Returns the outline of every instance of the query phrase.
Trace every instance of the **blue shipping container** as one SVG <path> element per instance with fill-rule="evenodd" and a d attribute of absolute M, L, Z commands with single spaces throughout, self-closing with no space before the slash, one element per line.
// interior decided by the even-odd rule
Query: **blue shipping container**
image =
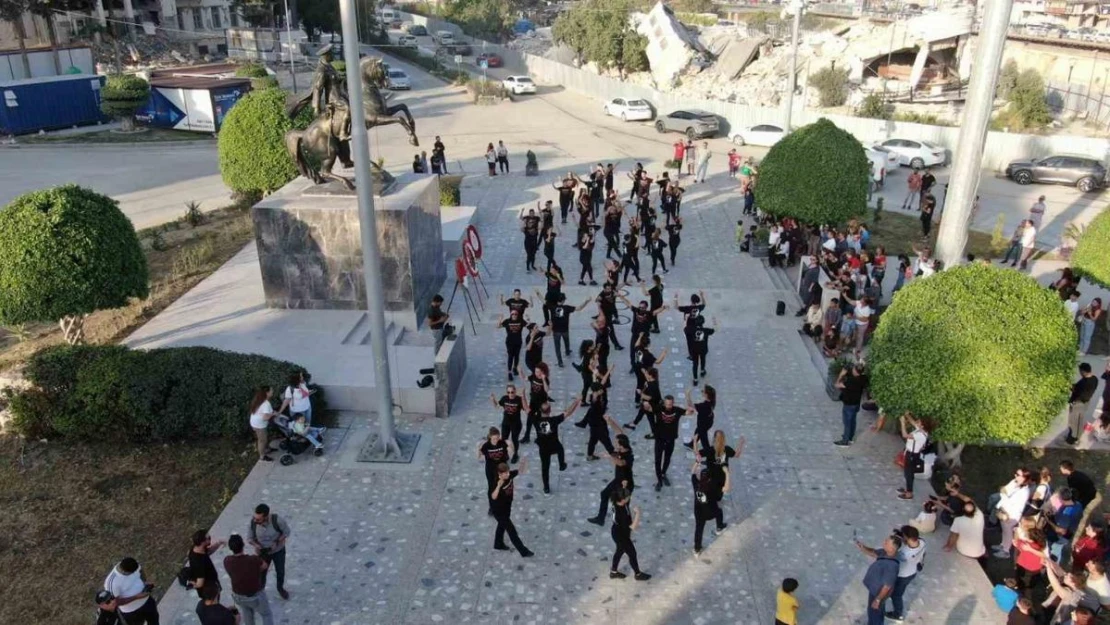
<path fill-rule="evenodd" d="M 0 82 L 0 134 L 25 134 L 39 131 L 106 122 L 110 119 L 100 111 L 100 90 L 104 82 L 104 77 L 90 74 L 77 74 Z"/>

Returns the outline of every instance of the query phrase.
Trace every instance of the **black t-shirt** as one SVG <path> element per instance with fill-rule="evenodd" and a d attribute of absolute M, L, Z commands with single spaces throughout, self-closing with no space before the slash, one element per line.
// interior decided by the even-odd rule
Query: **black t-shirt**
<path fill-rule="evenodd" d="M 592 402 L 587 412 L 585 419 L 591 428 L 604 430 L 607 426 L 604 418 L 605 408 L 604 402 L 599 399 Z"/>
<path fill-rule="evenodd" d="M 559 195 L 560 205 L 569 204 L 573 199 L 575 190 L 574 187 L 563 186 L 558 189 Z"/>
<path fill-rule="evenodd" d="M 510 470 L 508 478 L 502 486 L 497 498 L 493 500 L 492 504 L 496 511 L 506 512 L 510 510 L 512 505 L 514 493 L 514 484 L 515 478 L 519 475 L 519 471 L 515 470 Z"/>
<path fill-rule="evenodd" d="M 188 556 L 191 580 L 203 578 L 205 585 L 213 584 L 219 587 L 219 576 L 209 554 L 205 553 L 200 553 L 190 550 Z"/>
<path fill-rule="evenodd" d="M 495 469 L 497 465 L 503 462 L 507 462 L 509 457 L 508 452 L 508 443 L 503 437 L 496 445 L 487 440 L 480 448 L 480 452 L 485 458 L 487 470 L 491 469 Z"/>
<path fill-rule="evenodd" d="M 868 382 L 868 377 L 865 375 L 855 375 L 850 372 L 845 377 L 843 381 L 844 387 L 841 391 L 841 400 L 845 405 L 854 406 L 860 405 L 862 401 L 862 396 Z"/>
<path fill-rule="evenodd" d="M 442 311 L 439 307 L 432 306 L 427 314 L 427 318 L 429 322 L 429 327 L 432 329 L 442 329 L 447 319 L 448 315 Z"/>
<path fill-rule="evenodd" d="M 642 369 L 645 368 L 651 368 L 656 363 L 657 359 L 647 348 L 642 348 L 637 350 L 635 357 L 635 362 L 636 366 Z"/>
<path fill-rule="evenodd" d="M 542 226 L 544 230 L 548 230 L 553 227 L 554 219 L 553 211 L 545 207 L 545 208 L 541 210 L 540 214 L 542 222 Z"/>
<path fill-rule="evenodd" d="M 627 533 L 631 531 L 632 515 L 629 509 L 628 505 L 613 505 L 614 517 L 613 530 L 619 533 Z"/>
<path fill-rule="evenodd" d="M 111 612 L 97 608 L 96 619 L 95 625 L 122 625 L 122 620 L 118 611 L 111 611 Z"/>
<path fill-rule="evenodd" d="M 703 513 L 711 512 L 715 499 L 711 482 L 703 487 L 697 475 L 691 473 L 691 478 L 694 494 L 695 509 Z"/>
<path fill-rule="evenodd" d="M 713 426 L 715 416 L 713 406 L 707 401 L 695 403 L 694 407 L 696 412 L 696 426 L 699 431 L 706 431 Z"/>
<path fill-rule="evenodd" d="M 542 354 L 543 348 L 543 341 L 546 336 L 545 332 L 538 330 L 534 330 L 531 335 L 531 347 L 530 352 Z"/>
<path fill-rule="evenodd" d="M 704 304 L 693 304 L 685 306 L 679 306 L 677 310 L 684 315 L 684 330 L 687 332 L 691 332 L 694 327 L 694 320 L 698 315 L 705 308 Z"/>
<path fill-rule="evenodd" d="M 196 608 L 196 612 L 200 621 L 201 625 L 235 625 L 235 616 L 228 607 L 219 604 L 207 605 L 202 601 L 199 601 Z"/>
<path fill-rule="evenodd" d="M 1097 488 L 1091 478 L 1086 474 L 1080 471 L 1075 471 L 1068 475 L 1066 481 L 1069 488 L 1073 490 L 1075 501 L 1079 503 L 1084 507 L 1094 499 L 1097 494 Z"/>
<path fill-rule="evenodd" d="M 606 311 L 615 311 L 616 296 L 614 292 L 608 292 L 602 291 L 597 297 L 597 301 L 599 302 L 602 309 Z"/>
<path fill-rule="evenodd" d="M 654 380 L 646 382 L 641 392 L 640 401 L 648 401 L 654 405 L 658 404 L 661 399 L 658 380 Z"/>
<path fill-rule="evenodd" d="M 665 406 L 660 407 L 656 421 L 657 427 L 656 435 L 657 439 L 670 440 L 675 440 L 678 436 L 680 418 L 686 414 L 685 409 L 675 405 L 669 408 Z"/>
<path fill-rule="evenodd" d="M 1105 383 L 1103 390 L 1103 396 L 1105 404 L 1110 405 L 1110 372 L 1104 372 L 1101 376 Z"/>
<path fill-rule="evenodd" d="M 509 309 L 510 311 L 517 311 L 522 319 L 523 318 L 525 311 L 530 305 L 528 301 L 522 298 L 510 298 L 505 300 L 505 304 Z"/>
<path fill-rule="evenodd" d="M 537 235 L 540 221 L 538 217 L 532 216 L 527 216 L 522 218 L 523 224 L 523 230 L 526 235 Z"/>
<path fill-rule="evenodd" d="M 527 379 L 529 383 L 530 395 L 530 404 L 534 406 L 537 411 L 541 405 L 547 398 L 547 393 L 544 381 L 534 374 L 530 374 Z"/>
<path fill-rule="evenodd" d="M 654 286 L 647 291 L 650 299 L 650 307 L 654 310 L 656 310 L 663 306 L 663 295 L 662 288 L 658 286 Z"/>
<path fill-rule="evenodd" d="M 653 239 L 651 242 L 651 248 L 652 254 L 657 255 L 662 255 L 664 251 L 667 246 L 667 244 L 660 239 Z"/>
<path fill-rule="evenodd" d="M 627 481 L 629 489 L 634 486 L 633 470 L 634 460 L 634 453 L 630 450 L 625 451 L 618 451 L 613 454 L 617 459 L 624 461 L 623 466 L 617 465 L 614 466 L 614 479 L 618 481 Z"/>
<path fill-rule="evenodd" d="M 669 235 L 669 240 L 673 242 L 679 240 L 681 235 L 680 234 L 683 226 L 679 224 L 671 224 L 665 227 Z"/>
<path fill-rule="evenodd" d="M 536 432 L 536 440 L 538 445 L 557 442 L 558 440 L 558 428 L 566 418 L 566 413 L 560 413 L 556 415 L 546 416 L 540 415 L 535 422 Z"/>
<path fill-rule="evenodd" d="M 921 192 L 924 193 L 930 190 L 935 183 L 936 179 L 934 175 L 930 172 L 926 172 L 922 177 L 921 186 Z"/>
<path fill-rule="evenodd" d="M 623 213 L 614 211 L 606 213 L 605 218 L 605 230 L 607 234 L 614 234 L 619 232 Z"/>
<path fill-rule="evenodd" d="M 501 327 L 507 329 L 506 340 L 510 342 L 514 342 L 518 343 L 522 341 L 522 332 L 526 324 L 521 320 L 506 319 L 502 322 Z"/>
<path fill-rule="evenodd" d="M 508 419 L 518 418 L 523 408 L 523 401 L 521 395 L 516 395 L 512 397 L 504 394 L 497 403 L 503 408 L 503 416 Z"/>
<path fill-rule="evenodd" d="M 637 307 L 637 308 L 632 309 L 632 326 L 638 330 L 644 330 L 649 326 L 652 316 L 652 312 L 646 309 L 642 309 Z"/>
<path fill-rule="evenodd" d="M 555 305 L 551 310 L 551 317 L 552 331 L 558 333 L 565 333 L 569 331 L 569 325 L 570 315 L 577 311 L 577 307 L 566 305 Z"/>
<path fill-rule="evenodd" d="M 691 348 L 694 353 L 706 353 L 708 349 L 708 337 L 716 331 L 711 328 L 699 327 L 701 328 L 695 328 L 691 333 Z"/>
<path fill-rule="evenodd" d="M 725 470 L 729 465 L 729 459 L 736 456 L 735 449 L 726 445 L 723 456 L 716 454 L 715 450 L 712 446 L 704 450 L 703 455 L 707 460 L 707 465 L 712 479 L 722 485 L 725 480 Z"/>

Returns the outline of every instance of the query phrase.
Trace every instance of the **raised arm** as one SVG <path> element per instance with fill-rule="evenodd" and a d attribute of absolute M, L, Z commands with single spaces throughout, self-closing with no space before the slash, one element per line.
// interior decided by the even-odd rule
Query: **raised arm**
<path fill-rule="evenodd" d="M 526 473 L 528 466 L 528 462 L 527 457 L 520 457 L 520 462 L 517 469 L 519 475 L 523 475 Z"/>
<path fill-rule="evenodd" d="M 498 402 L 495 393 L 491 392 L 490 395 L 490 399 L 492 404 L 495 409 L 500 407 L 500 406 Z"/>
<path fill-rule="evenodd" d="M 616 435 L 624 434 L 624 431 L 619 423 L 615 420 L 614 420 L 610 414 L 605 414 L 604 418 L 606 422 Z M 620 463 L 620 465 L 623 466 L 623 462 Z"/>
<path fill-rule="evenodd" d="M 594 301 L 591 297 L 587 297 L 585 301 L 578 307 L 576 308 L 575 312 L 579 312 L 585 309 L 588 305 Z"/>
<path fill-rule="evenodd" d="M 668 306 L 664 304 L 658 308 L 651 312 L 653 316 L 657 316 L 659 315 L 668 309 Z"/>
<path fill-rule="evenodd" d="M 504 321 L 504 315 L 499 313 L 498 317 L 495 322 L 495 327 L 500 327 Z"/>
<path fill-rule="evenodd" d="M 581 397 L 575 397 L 571 404 L 564 410 L 564 416 L 568 417 L 575 413 L 581 403 Z"/>
<path fill-rule="evenodd" d="M 660 354 L 656 360 L 655 366 L 663 363 L 665 359 L 669 352 L 669 348 L 664 348 L 660 353 Z"/>

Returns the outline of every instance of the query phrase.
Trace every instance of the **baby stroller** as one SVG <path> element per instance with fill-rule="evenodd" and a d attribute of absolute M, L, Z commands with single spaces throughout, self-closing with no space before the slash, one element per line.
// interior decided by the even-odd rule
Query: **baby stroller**
<path fill-rule="evenodd" d="M 281 438 L 278 447 L 282 453 L 279 459 L 281 465 L 288 466 L 297 462 L 295 457 L 314 447 L 314 456 L 320 456 L 324 454 L 323 438 L 327 428 L 307 426 L 303 419 L 299 419 L 303 415 L 299 413 L 289 417 L 283 414 L 276 414 L 270 423 L 280 432 Z"/>

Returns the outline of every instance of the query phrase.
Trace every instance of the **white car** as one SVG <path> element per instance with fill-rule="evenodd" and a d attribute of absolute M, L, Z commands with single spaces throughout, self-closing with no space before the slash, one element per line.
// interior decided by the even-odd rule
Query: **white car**
<path fill-rule="evenodd" d="M 941 146 L 924 141 L 905 139 L 889 139 L 875 146 L 876 148 L 881 147 L 889 150 L 897 155 L 901 165 L 907 165 L 916 169 L 944 164 L 947 160 L 947 150 Z"/>
<path fill-rule="evenodd" d="M 389 69 L 387 72 L 387 88 L 391 90 L 406 90 L 411 89 L 411 85 L 409 77 L 403 70 L 397 69 Z"/>
<path fill-rule="evenodd" d="M 864 148 L 870 159 L 878 163 L 883 163 L 883 170 L 888 174 L 898 169 L 900 165 L 900 158 L 896 153 L 889 149 L 878 145 L 869 147 L 864 144 Z"/>
<path fill-rule="evenodd" d="M 433 40 L 438 44 L 442 46 L 448 45 L 454 43 L 454 36 L 452 32 L 444 30 L 439 30 L 433 36 Z"/>
<path fill-rule="evenodd" d="M 737 145 L 748 145 L 770 147 L 786 136 L 786 133 L 782 127 L 771 124 L 760 124 L 738 130 L 731 133 L 729 137 L 732 142 Z"/>
<path fill-rule="evenodd" d="M 417 38 L 411 35 L 401 35 L 398 39 L 398 45 L 403 47 L 410 48 L 414 49 L 418 47 L 418 43 Z"/>
<path fill-rule="evenodd" d="M 632 99 L 616 98 L 606 103 L 604 107 L 605 114 L 614 117 L 618 117 L 623 121 L 651 120 L 653 116 L 653 111 L 650 104 L 646 101 L 641 99 Z"/>
<path fill-rule="evenodd" d="M 502 81 L 504 88 L 512 94 L 523 94 L 525 93 L 536 94 L 536 85 L 529 76 L 510 76 Z"/>

